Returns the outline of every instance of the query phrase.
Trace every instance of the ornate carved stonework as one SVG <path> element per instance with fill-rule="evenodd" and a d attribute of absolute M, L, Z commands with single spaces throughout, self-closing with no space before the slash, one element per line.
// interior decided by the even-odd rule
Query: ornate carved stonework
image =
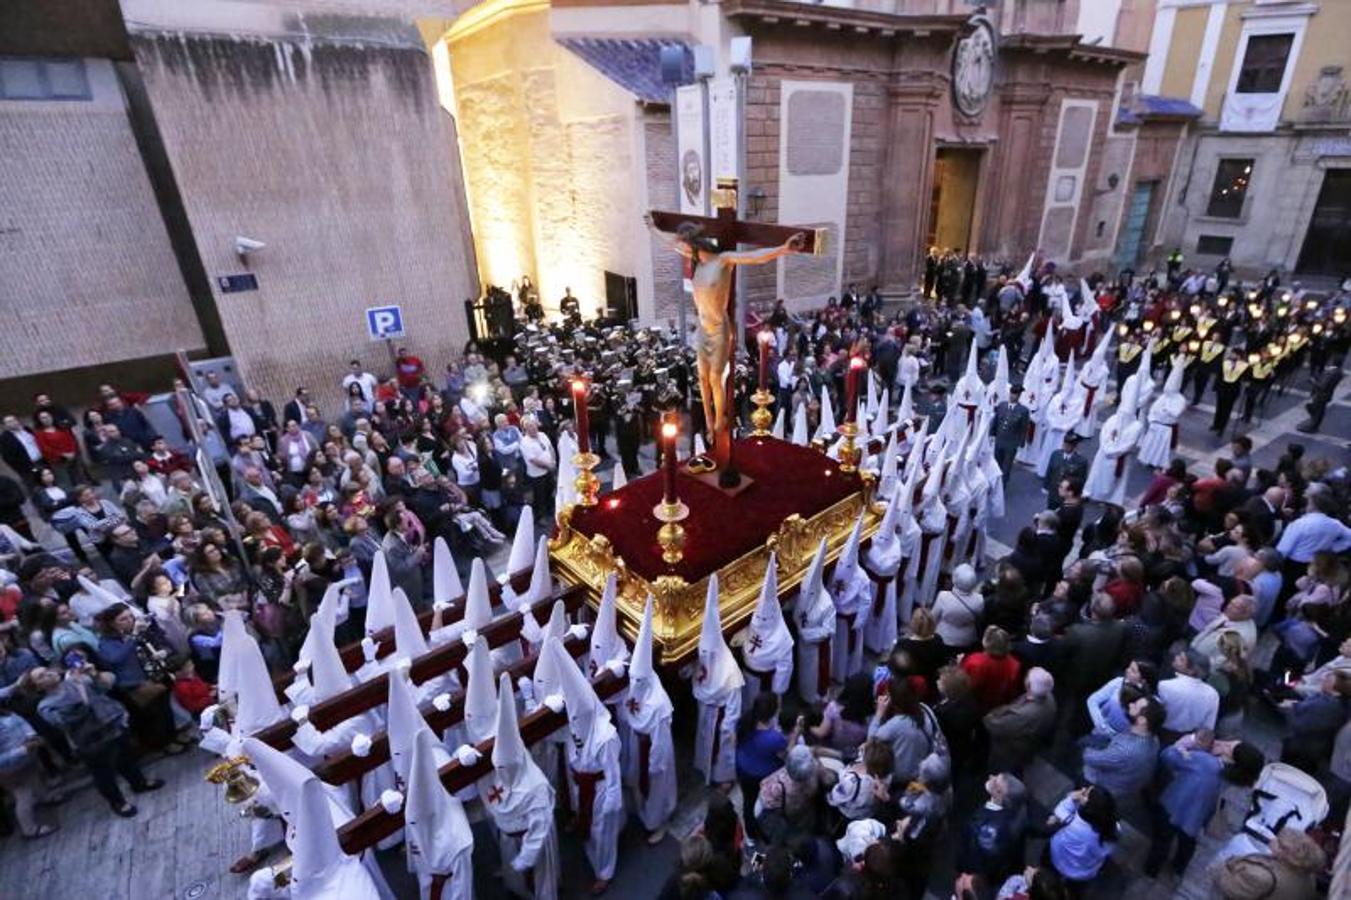
<path fill-rule="evenodd" d="M 1325 66 L 1320 69 L 1318 77 L 1306 89 L 1303 105 L 1304 118 L 1309 121 L 1322 122 L 1340 121 L 1346 117 L 1348 104 L 1351 93 L 1345 80 L 1342 66 Z"/>
<path fill-rule="evenodd" d="M 984 16 L 975 16 L 970 21 L 971 31 L 957 42 L 953 52 L 952 69 L 952 92 L 953 104 L 960 113 L 973 118 L 979 116 L 984 109 L 994 86 L 994 72 L 996 52 L 996 36 L 992 24 Z"/>
<path fill-rule="evenodd" d="M 553 574 L 567 585 L 582 584 L 588 588 L 588 602 L 595 608 L 610 572 L 617 574 L 616 606 L 620 630 L 630 639 L 636 637 L 648 593 L 654 598 L 653 640 L 660 647 L 662 664 L 678 663 L 693 654 L 698 642 L 708 578 L 691 585 L 680 577 L 664 576 L 650 582 L 634 573 L 602 534 L 588 538 L 572 528 L 567 510 L 560 518 L 558 533 L 549 545 Z M 756 603 L 770 552 L 777 553 L 778 583 L 781 596 L 790 593 L 806 575 L 821 536 L 827 536 L 829 561 L 838 558 L 861 511 L 866 511 L 861 535 L 865 543 L 879 528 L 884 510 L 871 502 L 876 480 L 865 473 L 863 489 L 806 520 L 794 514 L 784 521 L 762 546 L 718 570 L 721 616 L 725 632 L 748 621 Z"/>

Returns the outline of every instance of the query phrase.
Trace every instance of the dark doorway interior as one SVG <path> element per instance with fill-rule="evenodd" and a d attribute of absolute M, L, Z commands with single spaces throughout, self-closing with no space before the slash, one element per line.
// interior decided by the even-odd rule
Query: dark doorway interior
<path fill-rule="evenodd" d="M 1335 276 L 1344 275 L 1351 271 L 1351 169 L 1327 170 L 1299 259 L 1297 271 L 1301 273 Z"/>

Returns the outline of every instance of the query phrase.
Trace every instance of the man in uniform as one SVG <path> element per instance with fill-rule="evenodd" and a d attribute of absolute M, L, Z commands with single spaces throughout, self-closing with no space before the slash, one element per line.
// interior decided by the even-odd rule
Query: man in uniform
<path fill-rule="evenodd" d="M 1206 388 L 1213 377 L 1220 372 L 1223 362 L 1225 345 L 1216 329 L 1209 329 L 1201 345 L 1198 359 L 1193 368 L 1193 405 L 1199 404 Z"/>
<path fill-rule="evenodd" d="M 1049 460 L 1043 485 L 1048 495 L 1048 508 L 1054 510 L 1060 506 L 1059 484 L 1068 478 L 1082 484 L 1088 473 L 1088 462 L 1077 450 L 1082 439 L 1077 433 L 1070 431 L 1065 434 L 1062 448 L 1053 452 Z"/>
<path fill-rule="evenodd" d="M 1250 353 L 1248 359 L 1250 377 L 1246 388 L 1242 421 L 1250 424 L 1254 412 L 1259 405 L 1263 405 L 1274 381 L 1275 363 L 1269 348 L 1266 353 Z"/>
<path fill-rule="evenodd" d="M 1216 405 L 1211 431 L 1221 435 L 1229 422 L 1234 407 L 1246 380 L 1246 374 L 1250 364 L 1238 349 L 1230 349 L 1222 365 L 1219 379 L 1216 385 Z"/>
<path fill-rule="evenodd" d="M 626 476 L 636 477 L 641 474 L 638 458 L 638 453 L 642 438 L 643 418 L 638 405 L 641 394 L 635 391 L 628 391 L 614 419 L 616 441 L 621 462 Z"/>
<path fill-rule="evenodd" d="M 995 443 L 995 456 L 1007 486 L 1016 453 L 1026 438 L 1031 416 L 1029 410 L 1020 401 L 1023 386 L 1015 384 L 1010 387 L 1010 398 L 996 407 L 993 428 L 993 435 Z"/>

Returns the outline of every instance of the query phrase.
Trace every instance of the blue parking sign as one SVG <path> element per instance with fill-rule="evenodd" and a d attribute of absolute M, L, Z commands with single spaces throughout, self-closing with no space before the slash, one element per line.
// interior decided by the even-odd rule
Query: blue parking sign
<path fill-rule="evenodd" d="M 395 304 L 390 306 L 373 307 L 366 310 L 366 319 L 369 335 L 372 340 L 382 340 L 392 338 L 399 338 L 404 336 L 401 308 Z"/>

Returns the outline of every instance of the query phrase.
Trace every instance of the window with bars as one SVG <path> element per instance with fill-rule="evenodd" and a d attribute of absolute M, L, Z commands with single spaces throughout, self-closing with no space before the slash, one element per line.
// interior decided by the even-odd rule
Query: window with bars
<path fill-rule="evenodd" d="M 54 59 L 0 58 L 0 100 L 88 100 L 92 98 L 83 61 L 79 59 Z"/>
<path fill-rule="evenodd" d="M 1243 204 L 1251 179 L 1253 164 L 1253 159 L 1223 159 L 1219 161 L 1207 209 L 1207 216 L 1222 218 L 1239 218 L 1242 212 Z"/>
<path fill-rule="evenodd" d="M 1235 89 L 1237 93 L 1252 94 L 1279 93 L 1295 35 L 1287 34 L 1250 35 Z"/>

